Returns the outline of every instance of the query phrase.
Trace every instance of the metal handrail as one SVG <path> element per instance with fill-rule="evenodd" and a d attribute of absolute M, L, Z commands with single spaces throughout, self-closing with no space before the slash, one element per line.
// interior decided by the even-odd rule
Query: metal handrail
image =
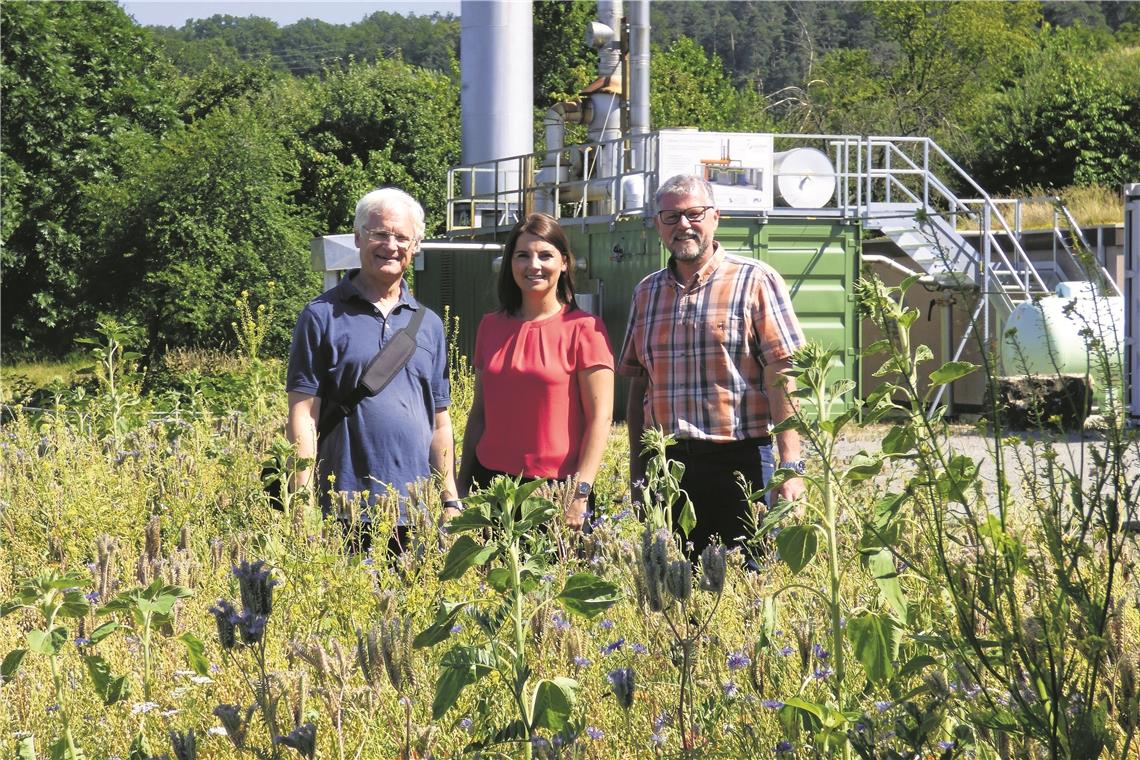
<path fill-rule="evenodd" d="M 1058 211 L 1064 216 L 1071 230 L 1075 232 L 1080 242 L 1086 249 L 1091 251 L 1092 247 L 1085 236 L 1084 232 L 1066 206 L 1057 197 L 1054 209 L 1054 235 L 1061 243 L 1064 249 L 1074 261 L 1080 270 L 1085 268 L 1066 242 L 1056 221 Z M 1101 262 L 1096 260 L 1097 270 L 1103 281 L 1116 297 L 1123 296 L 1114 279 Z"/>

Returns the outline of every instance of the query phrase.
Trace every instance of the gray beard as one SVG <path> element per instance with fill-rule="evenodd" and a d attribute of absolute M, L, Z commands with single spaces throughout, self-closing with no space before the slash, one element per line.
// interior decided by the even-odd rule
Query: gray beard
<path fill-rule="evenodd" d="M 681 261 L 694 261 L 703 257 L 708 250 L 711 242 L 703 239 L 698 236 L 696 240 L 697 244 L 697 252 L 690 254 L 686 249 L 681 252 L 671 249 L 670 250 L 675 259 Z M 677 241 L 685 244 L 689 241 Z"/>

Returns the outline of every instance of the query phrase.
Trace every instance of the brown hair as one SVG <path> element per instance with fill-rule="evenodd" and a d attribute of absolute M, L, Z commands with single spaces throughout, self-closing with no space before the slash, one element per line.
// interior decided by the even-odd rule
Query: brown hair
<path fill-rule="evenodd" d="M 541 213 L 532 213 L 513 227 L 505 244 L 502 265 L 500 269 L 498 281 L 498 294 L 501 309 L 508 314 L 516 314 L 522 306 L 522 293 L 513 276 L 512 260 L 518 240 L 523 234 L 531 234 L 552 245 L 561 253 L 566 266 L 566 271 L 561 273 L 557 285 L 557 296 L 559 303 L 568 304 L 571 310 L 578 308 L 574 295 L 573 273 L 574 267 L 574 257 L 565 233 L 557 221 L 549 215 Z"/>

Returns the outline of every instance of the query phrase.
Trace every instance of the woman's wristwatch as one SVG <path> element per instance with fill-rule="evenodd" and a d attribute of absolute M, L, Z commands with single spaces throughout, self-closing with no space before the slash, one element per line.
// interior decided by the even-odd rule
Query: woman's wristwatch
<path fill-rule="evenodd" d="M 804 475 L 806 471 L 806 465 L 803 459 L 796 460 L 780 461 L 778 469 L 788 469 L 793 471 L 799 475 Z"/>
<path fill-rule="evenodd" d="M 461 501 L 457 499 L 450 499 L 442 501 L 442 505 L 445 510 L 449 509 L 453 509 L 459 511 L 463 511 L 463 505 Z"/>

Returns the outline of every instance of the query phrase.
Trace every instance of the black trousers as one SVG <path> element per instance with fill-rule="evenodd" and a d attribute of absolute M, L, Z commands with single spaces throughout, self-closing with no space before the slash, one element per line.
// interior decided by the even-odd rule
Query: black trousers
<path fill-rule="evenodd" d="M 684 463 L 685 469 L 680 485 L 692 501 L 697 519 L 697 524 L 687 539 L 693 546 L 687 552 L 694 561 L 715 535 L 729 548 L 740 546 L 747 537 L 753 508 L 735 473 L 740 472 L 747 483 L 749 491 L 761 490 L 765 482 L 764 465 L 766 457 L 770 463 L 772 455 L 771 438 L 765 437 L 727 443 L 718 443 L 684 439 L 667 449 L 667 458 Z M 673 525 L 678 526 L 682 504 L 675 504 L 673 510 Z M 649 457 L 642 453 L 640 457 L 643 468 L 648 465 Z"/>

